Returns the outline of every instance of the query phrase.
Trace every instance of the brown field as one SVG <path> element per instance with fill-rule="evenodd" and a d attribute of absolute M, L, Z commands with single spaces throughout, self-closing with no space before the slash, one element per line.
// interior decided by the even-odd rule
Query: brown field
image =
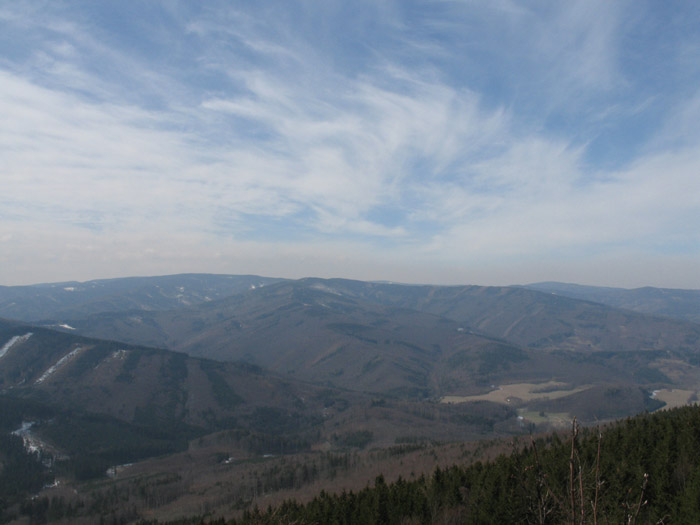
<path fill-rule="evenodd" d="M 568 384 L 555 381 L 550 381 L 543 383 L 518 383 L 500 386 L 496 389 L 485 394 L 470 396 L 446 396 L 441 399 L 441 403 L 460 403 L 478 401 L 488 401 L 506 404 L 518 404 L 538 399 L 556 399 L 586 390 L 591 385 L 580 386 L 572 389 Z"/>
<path fill-rule="evenodd" d="M 697 396 L 698 392 L 695 390 L 669 389 L 662 389 L 660 390 L 655 390 L 653 396 L 654 398 L 666 403 L 666 405 L 660 409 L 669 409 L 683 406 L 697 402 Z"/>

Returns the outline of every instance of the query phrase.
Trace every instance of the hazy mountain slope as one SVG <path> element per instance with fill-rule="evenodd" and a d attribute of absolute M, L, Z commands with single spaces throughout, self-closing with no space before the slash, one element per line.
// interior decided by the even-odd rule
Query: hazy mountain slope
<path fill-rule="evenodd" d="M 224 363 L 195 358 L 179 353 L 87 338 L 0 320 L 0 390 L 15 396 L 26 396 L 62 407 L 107 414 L 126 421 L 151 424 L 158 421 L 180 422 L 205 428 L 217 428 L 230 424 L 235 417 L 241 425 L 259 408 L 272 407 L 281 414 L 296 414 L 301 421 L 308 417 L 319 419 L 323 406 L 320 401 L 312 401 L 319 388 L 278 378 L 246 364 Z"/>
<path fill-rule="evenodd" d="M 341 280 L 306 279 L 298 281 L 287 281 L 252 290 L 221 300 L 174 311 L 99 315 L 73 322 L 77 329 L 90 335 L 169 347 L 189 354 L 222 360 L 246 360 L 298 378 L 356 390 L 422 397 L 484 392 L 491 384 L 548 381 L 554 378 L 577 385 L 604 382 L 638 384 L 686 384 L 689 361 L 696 353 L 700 327 L 694 324 L 631 313 L 596 304 L 518 288 L 406 286 Z"/>
<path fill-rule="evenodd" d="M 573 298 L 597 302 L 618 308 L 626 309 L 646 314 L 665 316 L 700 323 L 700 290 L 671 289 L 647 287 L 631 289 L 589 286 L 554 282 L 545 282 L 526 285 L 527 288 L 552 293 Z"/>
<path fill-rule="evenodd" d="M 388 484 L 383 475 L 361 490 L 334 494 L 324 491 L 308 503 L 287 500 L 262 512 L 257 510 L 229 523 L 233 525 L 253 525 L 279 523 L 555 523 L 677 523 L 688 524 L 700 522 L 700 484 L 698 480 L 700 461 L 697 449 L 700 445 L 700 410 L 695 406 L 680 410 L 642 415 L 608 427 L 579 432 L 571 439 L 559 435 L 533 440 L 533 445 L 514 445 L 510 455 L 503 455 L 493 461 L 468 465 L 456 464 L 415 480 L 400 479 Z"/>
<path fill-rule="evenodd" d="M 251 288 L 279 281 L 279 279 L 246 275 L 179 274 L 170 276 L 121 278 L 89 281 L 83 283 L 73 282 L 42 284 L 27 286 L 0 286 L 0 317 L 29 321 L 35 321 L 60 318 L 65 321 L 97 313 L 131 310 L 164 310 L 197 304 L 225 297 Z"/>
<path fill-rule="evenodd" d="M 653 349 L 693 351 L 700 340 L 700 327 L 677 320 L 649 317 L 588 301 L 520 287 L 450 286 L 419 286 L 332 279 L 327 280 L 310 278 L 296 281 L 297 296 L 304 289 L 326 293 L 345 300 L 358 302 L 353 311 L 380 307 L 396 307 L 440 316 L 459 323 L 462 327 L 523 346 L 594 351 Z M 244 314 L 235 309 L 268 308 L 263 302 L 276 300 L 261 285 L 274 283 L 274 279 L 251 276 L 178 275 L 174 276 L 93 281 L 82 285 L 74 283 L 0 288 L 0 313 L 25 319 L 54 318 L 59 325 L 91 316 L 89 323 L 80 323 L 81 331 L 86 334 L 149 345 L 184 349 L 196 344 L 198 334 L 216 322 L 207 308 L 200 316 L 189 310 L 182 316 L 170 312 L 163 316 L 142 313 L 146 311 L 164 311 L 212 302 L 217 316 L 231 319 Z M 684 312 L 692 318 L 695 292 L 643 289 L 634 292 L 636 302 L 620 300 L 626 308 L 644 309 L 668 314 Z M 233 301 L 223 307 L 214 300 L 249 291 L 244 304 Z M 214 356 L 219 350 L 212 337 L 202 337 Z M 661 299 L 653 307 L 650 296 L 666 296 L 665 304 Z M 128 315 L 98 315 L 94 314 L 122 312 L 127 310 L 135 312 Z M 289 307 L 305 303 L 302 298 L 290 300 Z M 583 293 L 588 287 L 567 287 Z M 616 289 L 601 289 L 609 296 Z M 196 324 L 189 321 L 198 316 Z M 235 336 L 235 325 L 230 333 Z M 222 331 L 221 342 L 226 338 Z"/>
<path fill-rule="evenodd" d="M 73 323 L 76 329 L 89 334 L 159 345 L 219 360 L 246 360 L 298 378 L 329 382 L 337 386 L 378 392 L 411 393 L 425 395 L 434 390 L 431 377 L 435 363 L 451 352 L 490 342 L 461 330 L 457 323 L 429 314 L 379 305 L 359 299 L 343 296 L 315 284 L 300 281 L 279 283 L 193 308 L 167 312 L 130 313 L 125 315 L 104 314 Z"/>
<path fill-rule="evenodd" d="M 458 322 L 467 328 L 520 345 L 540 348 L 594 351 L 659 350 L 697 351 L 700 347 L 700 326 L 693 323 L 634 313 L 587 301 L 516 287 L 452 286 L 419 286 L 371 283 L 335 279 L 325 281 L 325 286 L 331 287 L 337 292 L 389 305 L 435 314 Z"/>
<path fill-rule="evenodd" d="M 162 436 L 168 441 L 187 439 L 215 430 L 231 429 L 257 443 L 257 449 L 275 443 L 282 449 L 309 448 L 313 442 L 336 448 L 363 447 L 371 443 L 387 447 L 399 439 L 417 436 L 435 440 L 475 438 L 481 435 L 517 431 L 520 427 L 513 409 L 502 404 L 485 401 L 437 407 L 435 403 L 404 400 L 335 389 L 277 376 L 250 364 L 217 362 L 174 352 L 82 337 L 0 319 L 0 399 L 27 401 L 70 414 L 98 414 L 111 417 Z M 104 419 L 92 430 L 99 433 L 116 425 Z M 70 423 L 58 429 L 61 439 L 70 441 Z M 36 414 L 28 414 L 25 420 L 20 413 L 13 421 L 32 421 Z M 82 415 L 76 424 L 88 424 Z M 82 440 L 90 436 L 82 431 Z"/>

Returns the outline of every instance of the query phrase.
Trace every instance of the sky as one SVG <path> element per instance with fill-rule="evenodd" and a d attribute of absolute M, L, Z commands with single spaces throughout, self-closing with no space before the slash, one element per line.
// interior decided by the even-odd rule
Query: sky
<path fill-rule="evenodd" d="M 27 1 L 0 2 L 0 284 L 8 285 L 187 272 L 332 277 L 417 283 L 503 285 L 555 280 L 603 286 L 700 288 L 700 2 L 608 0 L 534 1 L 333 1 Z"/>

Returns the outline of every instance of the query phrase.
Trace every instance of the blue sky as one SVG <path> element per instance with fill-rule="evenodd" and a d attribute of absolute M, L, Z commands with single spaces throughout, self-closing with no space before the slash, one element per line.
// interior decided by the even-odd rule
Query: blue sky
<path fill-rule="evenodd" d="M 700 289 L 700 4 L 693 2 L 610 1 L 524 2 L 506 1 L 362 2 L 281 0 L 260 2 L 15 1 L 0 3 L 0 285 L 184 272 L 251 273 L 289 277 L 315 276 L 456 284 L 509 284 L 551 280 L 629 287 L 648 285 Z"/>

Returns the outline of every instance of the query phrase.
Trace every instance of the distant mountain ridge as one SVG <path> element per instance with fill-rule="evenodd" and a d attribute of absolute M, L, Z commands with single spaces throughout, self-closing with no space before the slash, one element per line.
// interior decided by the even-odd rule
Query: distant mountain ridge
<path fill-rule="evenodd" d="M 379 392 L 410 393 L 425 396 L 435 391 L 430 372 L 445 351 L 490 344 L 490 340 L 466 332 L 455 322 L 430 314 L 380 304 L 357 297 L 351 297 L 315 280 L 281 282 L 194 307 L 164 312 L 131 312 L 127 314 L 102 314 L 72 322 L 77 331 L 105 338 L 137 341 L 221 360 L 245 360 L 305 380 L 326 381 L 340 387 Z"/>
<path fill-rule="evenodd" d="M 25 315 L 26 321 L 0 320 L 0 421 L 6 433 L 25 427 L 69 459 L 57 461 L 78 480 L 104 475 L 107 468 L 147 457 L 183 451 L 178 461 L 191 461 L 185 451 L 194 441 L 216 445 L 207 461 L 220 466 L 241 454 L 253 461 L 269 455 L 317 449 L 332 453 L 396 445 L 514 435 L 558 425 L 574 416 L 588 424 L 694 402 L 700 394 L 700 324 L 659 314 L 651 315 L 557 292 L 524 287 L 440 286 L 312 278 L 293 280 L 257 276 L 187 275 L 39 285 L 27 287 L 0 287 L 0 310 Z M 227 451 L 226 439 L 238 448 Z M 4 458 L 0 450 L 0 475 Z"/>
<path fill-rule="evenodd" d="M 520 287 L 440 286 L 364 282 L 342 279 L 282 280 L 258 286 L 247 283 L 230 296 L 170 310 L 136 310 L 98 313 L 81 318 L 54 320 L 54 324 L 70 323 L 70 330 L 93 337 L 174 350 L 219 361 L 247 361 L 293 378 L 355 390 L 415 398 L 480 393 L 499 383 L 546 382 L 554 378 L 579 385 L 605 382 L 652 385 L 685 385 L 694 372 L 700 343 L 700 325 L 680 320 L 646 315 L 593 302 Z"/>
<path fill-rule="evenodd" d="M 700 290 L 675 289 L 646 287 L 631 289 L 589 286 L 575 284 L 555 282 L 543 282 L 526 285 L 525 287 L 531 289 L 604 304 L 614 307 L 635 311 L 640 313 L 663 316 L 700 323 Z"/>
<path fill-rule="evenodd" d="M 68 320 L 98 313 L 134 310 L 169 310 L 224 298 L 250 289 L 292 279 L 263 277 L 255 275 L 178 274 L 164 276 L 103 279 L 81 282 L 76 281 L 18 286 L 0 286 L 0 317 L 34 322 L 52 319 Z M 438 288 L 446 290 L 464 288 L 484 288 L 501 289 L 524 288 L 597 303 L 650 315 L 658 315 L 696 322 L 700 322 L 700 290 L 689 290 L 647 287 L 631 289 L 592 286 L 555 282 L 544 282 L 518 286 L 500 287 L 417 285 L 384 281 L 371 281 L 363 284 L 377 288 L 372 300 L 388 300 L 397 294 L 386 293 L 390 287 L 407 287 L 403 290 L 414 290 L 417 300 L 421 289 Z M 344 279 L 326 279 L 336 285 L 345 284 L 344 292 L 367 294 L 349 284 L 363 282 Z M 415 309 L 415 304 L 406 305 Z M 405 297 L 398 302 L 406 302 Z"/>
<path fill-rule="evenodd" d="M 166 310 L 205 302 L 225 297 L 250 288 L 278 282 L 283 279 L 246 275 L 181 274 L 176 275 L 149 277 L 134 277 L 74 282 L 49 283 L 24 286 L 0 286 L 0 318 L 14 319 L 32 322 L 51 319 L 69 320 L 100 312 L 112 312 L 134 310 Z"/>
<path fill-rule="evenodd" d="M 248 362 L 291 378 L 339 388 L 417 399 L 472 395 L 488 392 L 494 385 L 562 381 L 573 387 L 605 383 L 649 386 L 653 388 L 692 386 L 694 374 L 700 373 L 700 324 L 626 310 L 599 303 L 526 287 L 452 286 L 415 285 L 314 278 L 294 280 L 272 279 L 255 276 L 187 275 L 90 282 L 84 292 L 63 284 L 37 286 L 40 291 L 50 290 L 51 306 L 35 311 L 65 313 L 70 317 L 55 317 L 43 324 L 73 334 L 149 347 L 165 348 L 193 356 L 225 362 Z M 15 291 L 15 309 L 27 287 Z M 77 304 L 72 297 L 81 292 L 89 299 Z M 11 304 L 7 296 L 0 290 L 0 304 Z M 26 304 L 46 299 L 42 296 L 31 295 Z M 122 304 L 129 305 L 128 311 L 114 311 Z"/>

